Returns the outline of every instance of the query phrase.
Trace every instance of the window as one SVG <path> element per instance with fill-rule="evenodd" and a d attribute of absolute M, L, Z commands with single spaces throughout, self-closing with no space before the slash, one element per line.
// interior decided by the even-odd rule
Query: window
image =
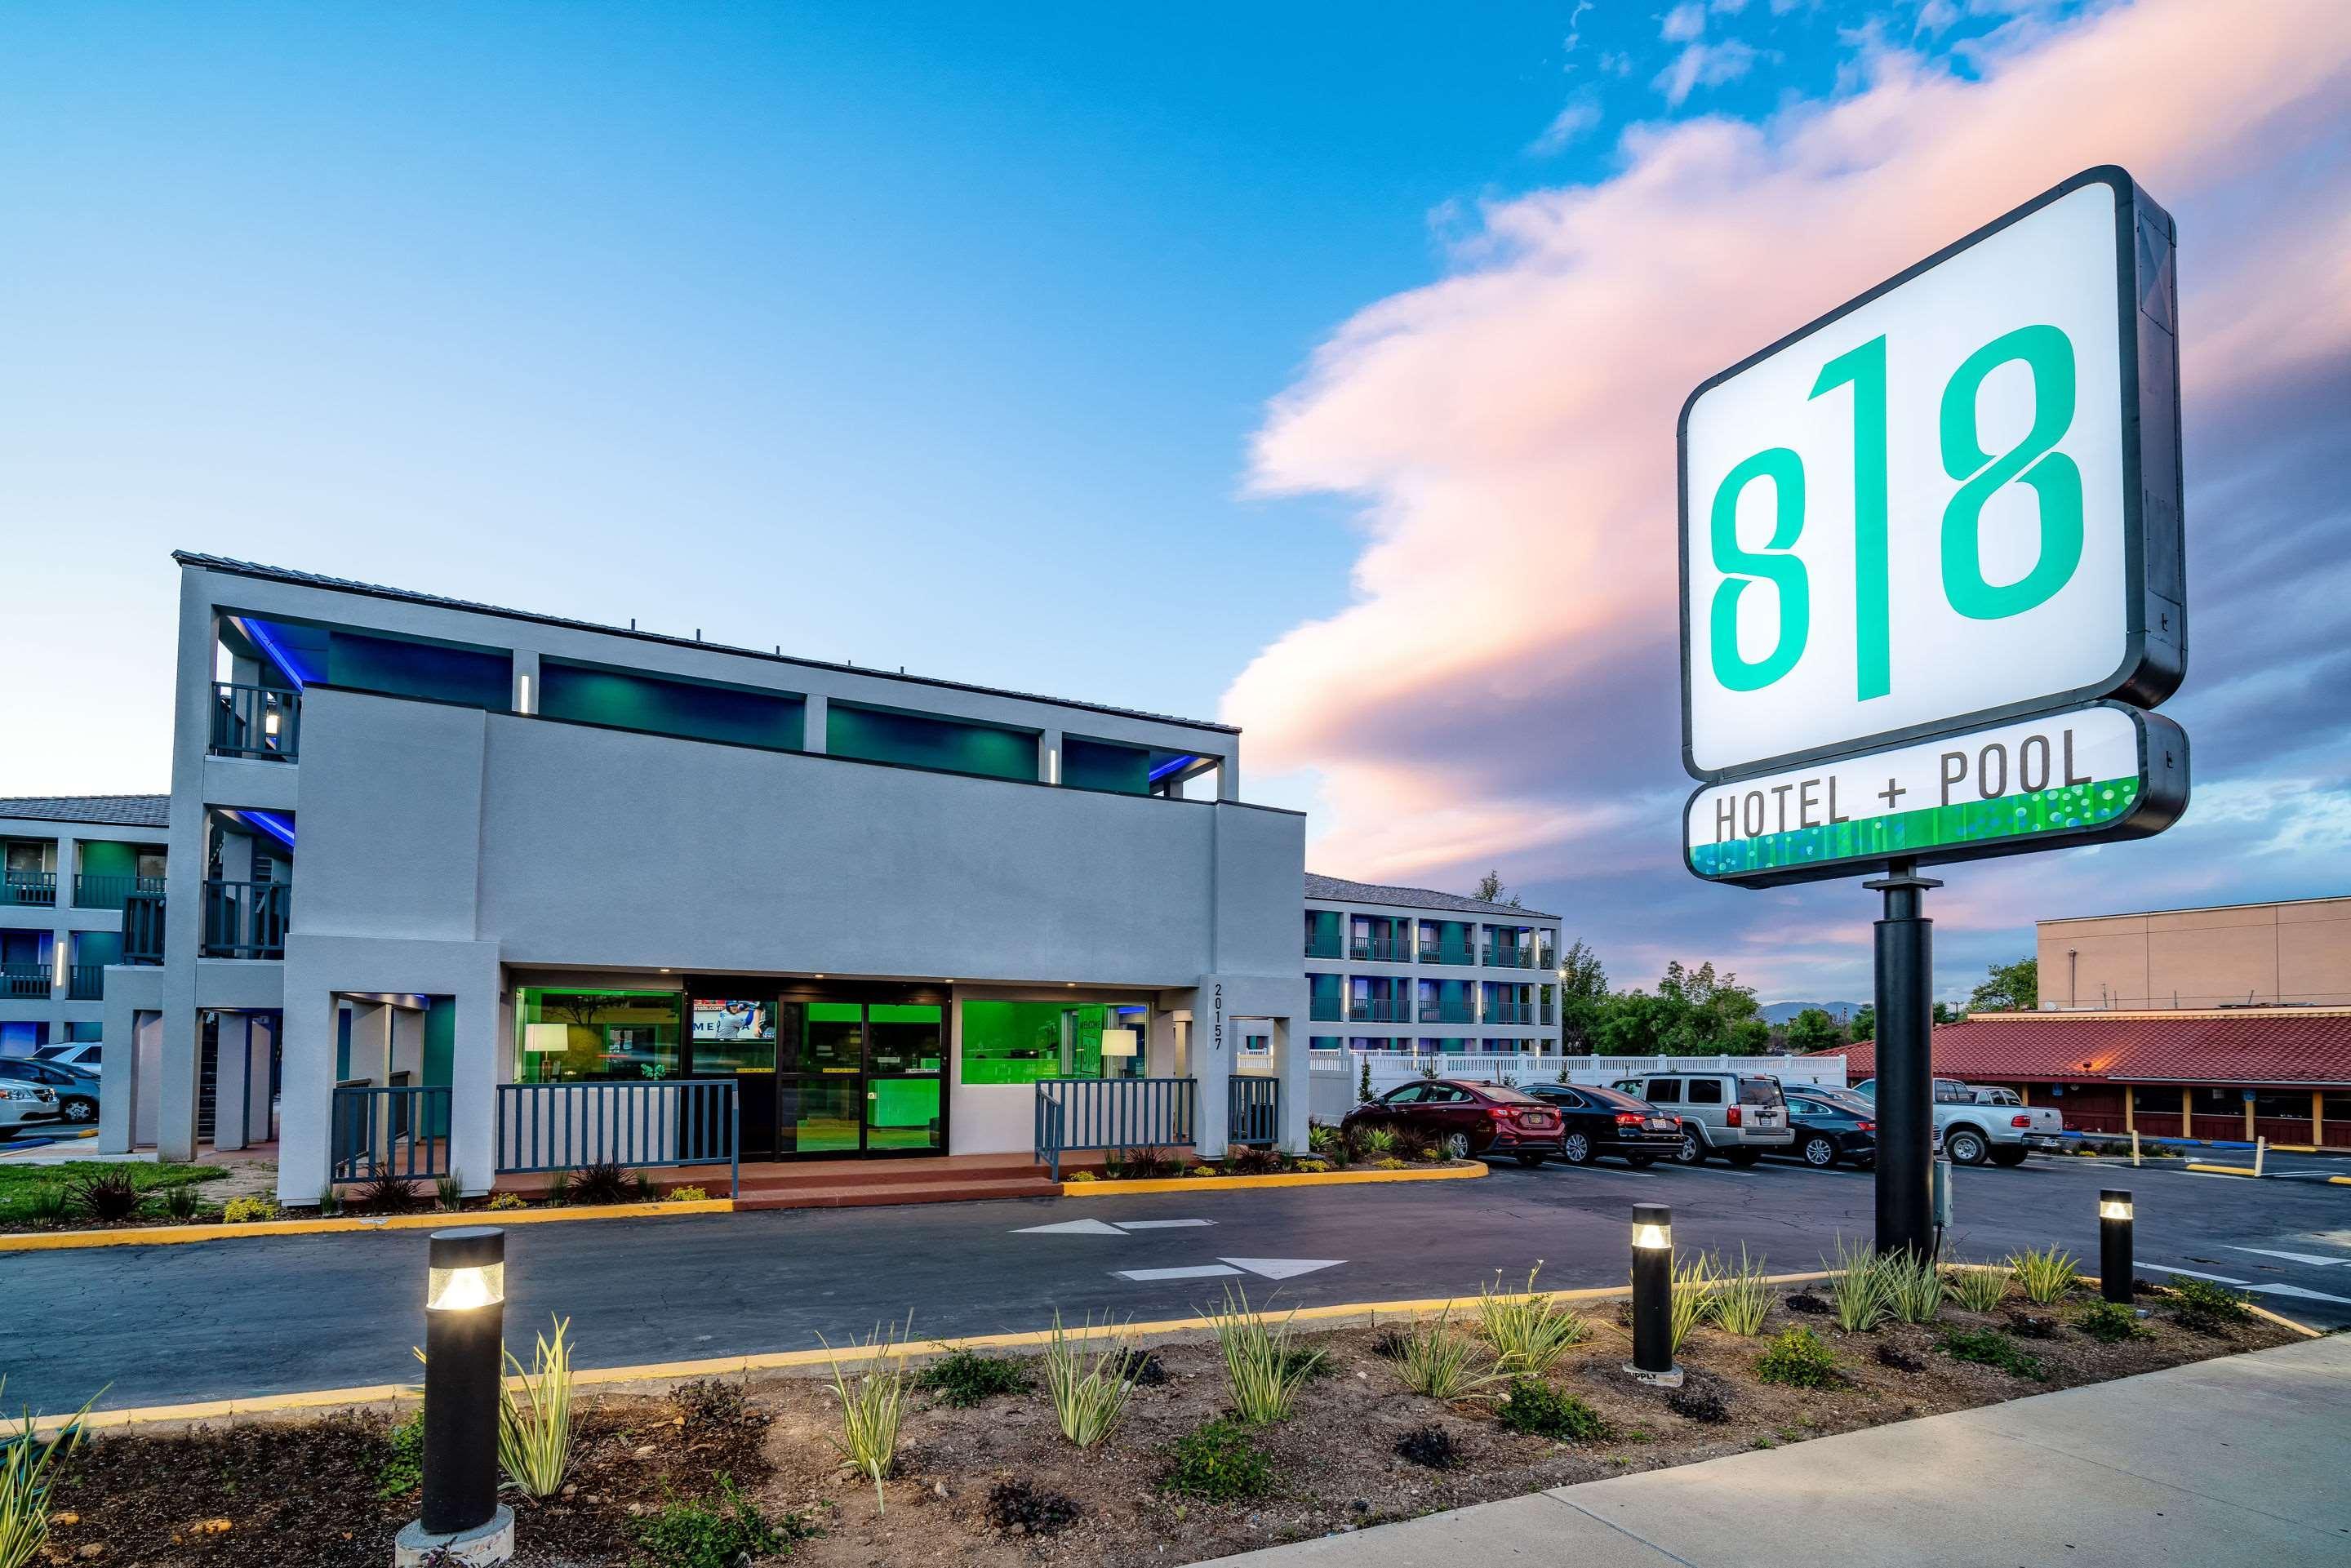
<path fill-rule="evenodd" d="M 1241 1054 L 1251 1056 L 1265 1056 L 1270 1053 L 1270 1036 L 1267 1033 L 1245 1032 L 1242 1038 Z"/>
<path fill-rule="evenodd" d="M 1761 1077 L 1743 1077 L 1738 1081 L 1738 1098 L 1740 1104 L 1769 1105 L 1782 1104 L 1782 1097 L 1779 1085 L 1771 1079 Z"/>
<path fill-rule="evenodd" d="M 333 685 L 397 696 L 422 698 L 497 711 L 507 710 L 512 696 L 511 653 L 481 648 L 407 640 L 334 629 L 329 636 L 329 683 Z"/>
<path fill-rule="evenodd" d="M 623 1080 L 655 1080 L 678 1076 L 680 1064 L 680 998 L 675 993 L 524 988 L 518 1014 L 521 1026 L 515 1081 L 527 1083 Z"/>
<path fill-rule="evenodd" d="M 1337 1051 L 1342 1048 L 1343 1040 L 1341 1037 L 1312 1036 L 1310 1040 L 1310 1050 L 1316 1051 Z"/>
<path fill-rule="evenodd" d="M 960 1082 L 967 1085 L 1025 1084 L 1053 1077 L 1123 1077 L 1143 1075 L 1147 1019 L 1144 1007 L 973 999 L 962 1004 Z"/>
<path fill-rule="evenodd" d="M 1137 795 L 1149 794 L 1153 755 L 1147 747 L 1091 740 L 1065 735 L 1061 745 L 1061 782 L 1067 787 Z"/>
<path fill-rule="evenodd" d="M 1723 1086 L 1720 1081 L 1713 1079 L 1691 1079 L 1686 1082 L 1687 1103 L 1694 1104 L 1720 1104 L 1724 1102 Z"/>
<path fill-rule="evenodd" d="M 827 752 L 834 756 L 985 777 L 1033 781 L 1038 779 L 1038 733 L 925 714 L 832 701 L 827 706 Z"/>
<path fill-rule="evenodd" d="M 1472 1102 L 1476 1097 L 1468 1092 L 1453 1085 L 1438 1083 L 1429 1085 L 1426 1096 L 1427 1103 L 1440 1104 L 1458 1104 Z"/>
<path fill-rule="evenodd" d="M 549 659 L 542 661 L 538 708 L 541 716 L 684 738 L 710 740 L 781 750 L 800 750 L 804 740 L 804 701 L 799 695 L 673 679 Z"/>
<path fill-rule="evenodd" d="M 1389 1092 L 1384 1099 L 1384 1103 L 1390 1105 L 1401 1105 L 1423 1103 L 1428 1099 L 1431 1086 L 1424 1083 L 1415 1083 L 1402 1086 Z"/>
<path fill-rule="evenodd" d="M 1680 1081 L 1667 1079 L 1646 1080 L 1645 1098 L 1653 1104 L 1679 1103 L 1682 1099 Z"/>

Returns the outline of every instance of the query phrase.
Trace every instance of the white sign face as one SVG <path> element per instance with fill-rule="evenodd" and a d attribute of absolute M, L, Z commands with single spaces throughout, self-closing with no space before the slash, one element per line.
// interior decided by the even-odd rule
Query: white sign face
<path fill-rule="evenodd" d="M 1684 412 L 1682 451 L 1687 764 L 1709 779 L 2118 689 L 2139 660 L 2137 425 L 2140 393 L 2130 254 L 2132 186 L 2116 171 L 2077 184 L 1698 390 Z"/>

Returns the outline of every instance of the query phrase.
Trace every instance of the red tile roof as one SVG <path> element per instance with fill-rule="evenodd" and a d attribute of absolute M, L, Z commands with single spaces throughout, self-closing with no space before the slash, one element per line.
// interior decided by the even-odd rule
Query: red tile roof
<path fill-rule="evenodd" d="M 1939 1076 L 1992 1082 L 2140 1082 L 2250 1084 L 2351 1084 L 2351 1009 L 2279 1009 L 2178 1013 L 2041 1013 L 1984 1016 L 1932 1030 L 1932 1070 Z M 1849 1079 L 1858 1081 L 1876 1072 L 1874 1043 L 1866 1042 L 1815 1053 L 1845 1056 Z"/>

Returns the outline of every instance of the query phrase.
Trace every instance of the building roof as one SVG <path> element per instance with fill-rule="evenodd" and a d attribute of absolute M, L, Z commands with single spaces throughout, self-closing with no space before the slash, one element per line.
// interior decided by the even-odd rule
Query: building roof
<path fill-rule="evenodd" d="M 172 556 L 181 566 L 440 608 L 681 647 L 695 648 L 768 662 L 904 682 L 926 686 L 1009 698 L 1228 734 L 1239 734 L 1238 727 L 1218 723 L 895 672 L 885 669 L 822 661 L 664 633 L 612 626 L 251 562 L 182 549 Z"/>
<path fill-rule="evenodd" d="M 1515 905 L 1474 899 L 1426 888 L 1365 883 L 1309 873 L 1305 873 L 1305 897 L 1327 901 L 1387 904 L 1444 911 L 1525 916 L 1538 920 L 1557 920 L 1561 916 Z"/>
<path fill-rule="evenodd" d="M 103 796 L 0 798 L 0 819 L 39 820 L 79 823 L 163 829 L 169 826 L 169 795 L 107 795 Z"/>
<path fill-rule="evenodd" d="M 2351 1009 L 2269 1009 L 2152 1012 L 2048 1012 L 1984 1015 L 1932 1030 L 1931 1060 L 1936 1074 L 1967 1081 L 2206 1082 L 2231 1085 L 2351 1083 Z M 1874 1041 L 1813 1053 L 1845 1056 L 1849 1077 L 1857 1080 L 1876 1073 Z"/>

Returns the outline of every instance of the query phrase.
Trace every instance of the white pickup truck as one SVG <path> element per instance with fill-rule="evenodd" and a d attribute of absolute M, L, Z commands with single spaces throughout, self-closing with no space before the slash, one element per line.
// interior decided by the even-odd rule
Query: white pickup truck
<path fill-rule="evenodd" d="M 2064 1148 L 2062 1115 L 2055 1108 L 2027 1106 L 2014 1091 L 1938 1078 L 1933 1082 L 1933 1119 L 1947 1156 L 1959 1165 L 1978 1166 L 1987 1163 L 2006 1166 L 2019 1166 L 2032 1152 L 2053 1152 Z M 1854 1092 L 1875 1098 L 1875 1078 L 1853 1085 Z"/>

